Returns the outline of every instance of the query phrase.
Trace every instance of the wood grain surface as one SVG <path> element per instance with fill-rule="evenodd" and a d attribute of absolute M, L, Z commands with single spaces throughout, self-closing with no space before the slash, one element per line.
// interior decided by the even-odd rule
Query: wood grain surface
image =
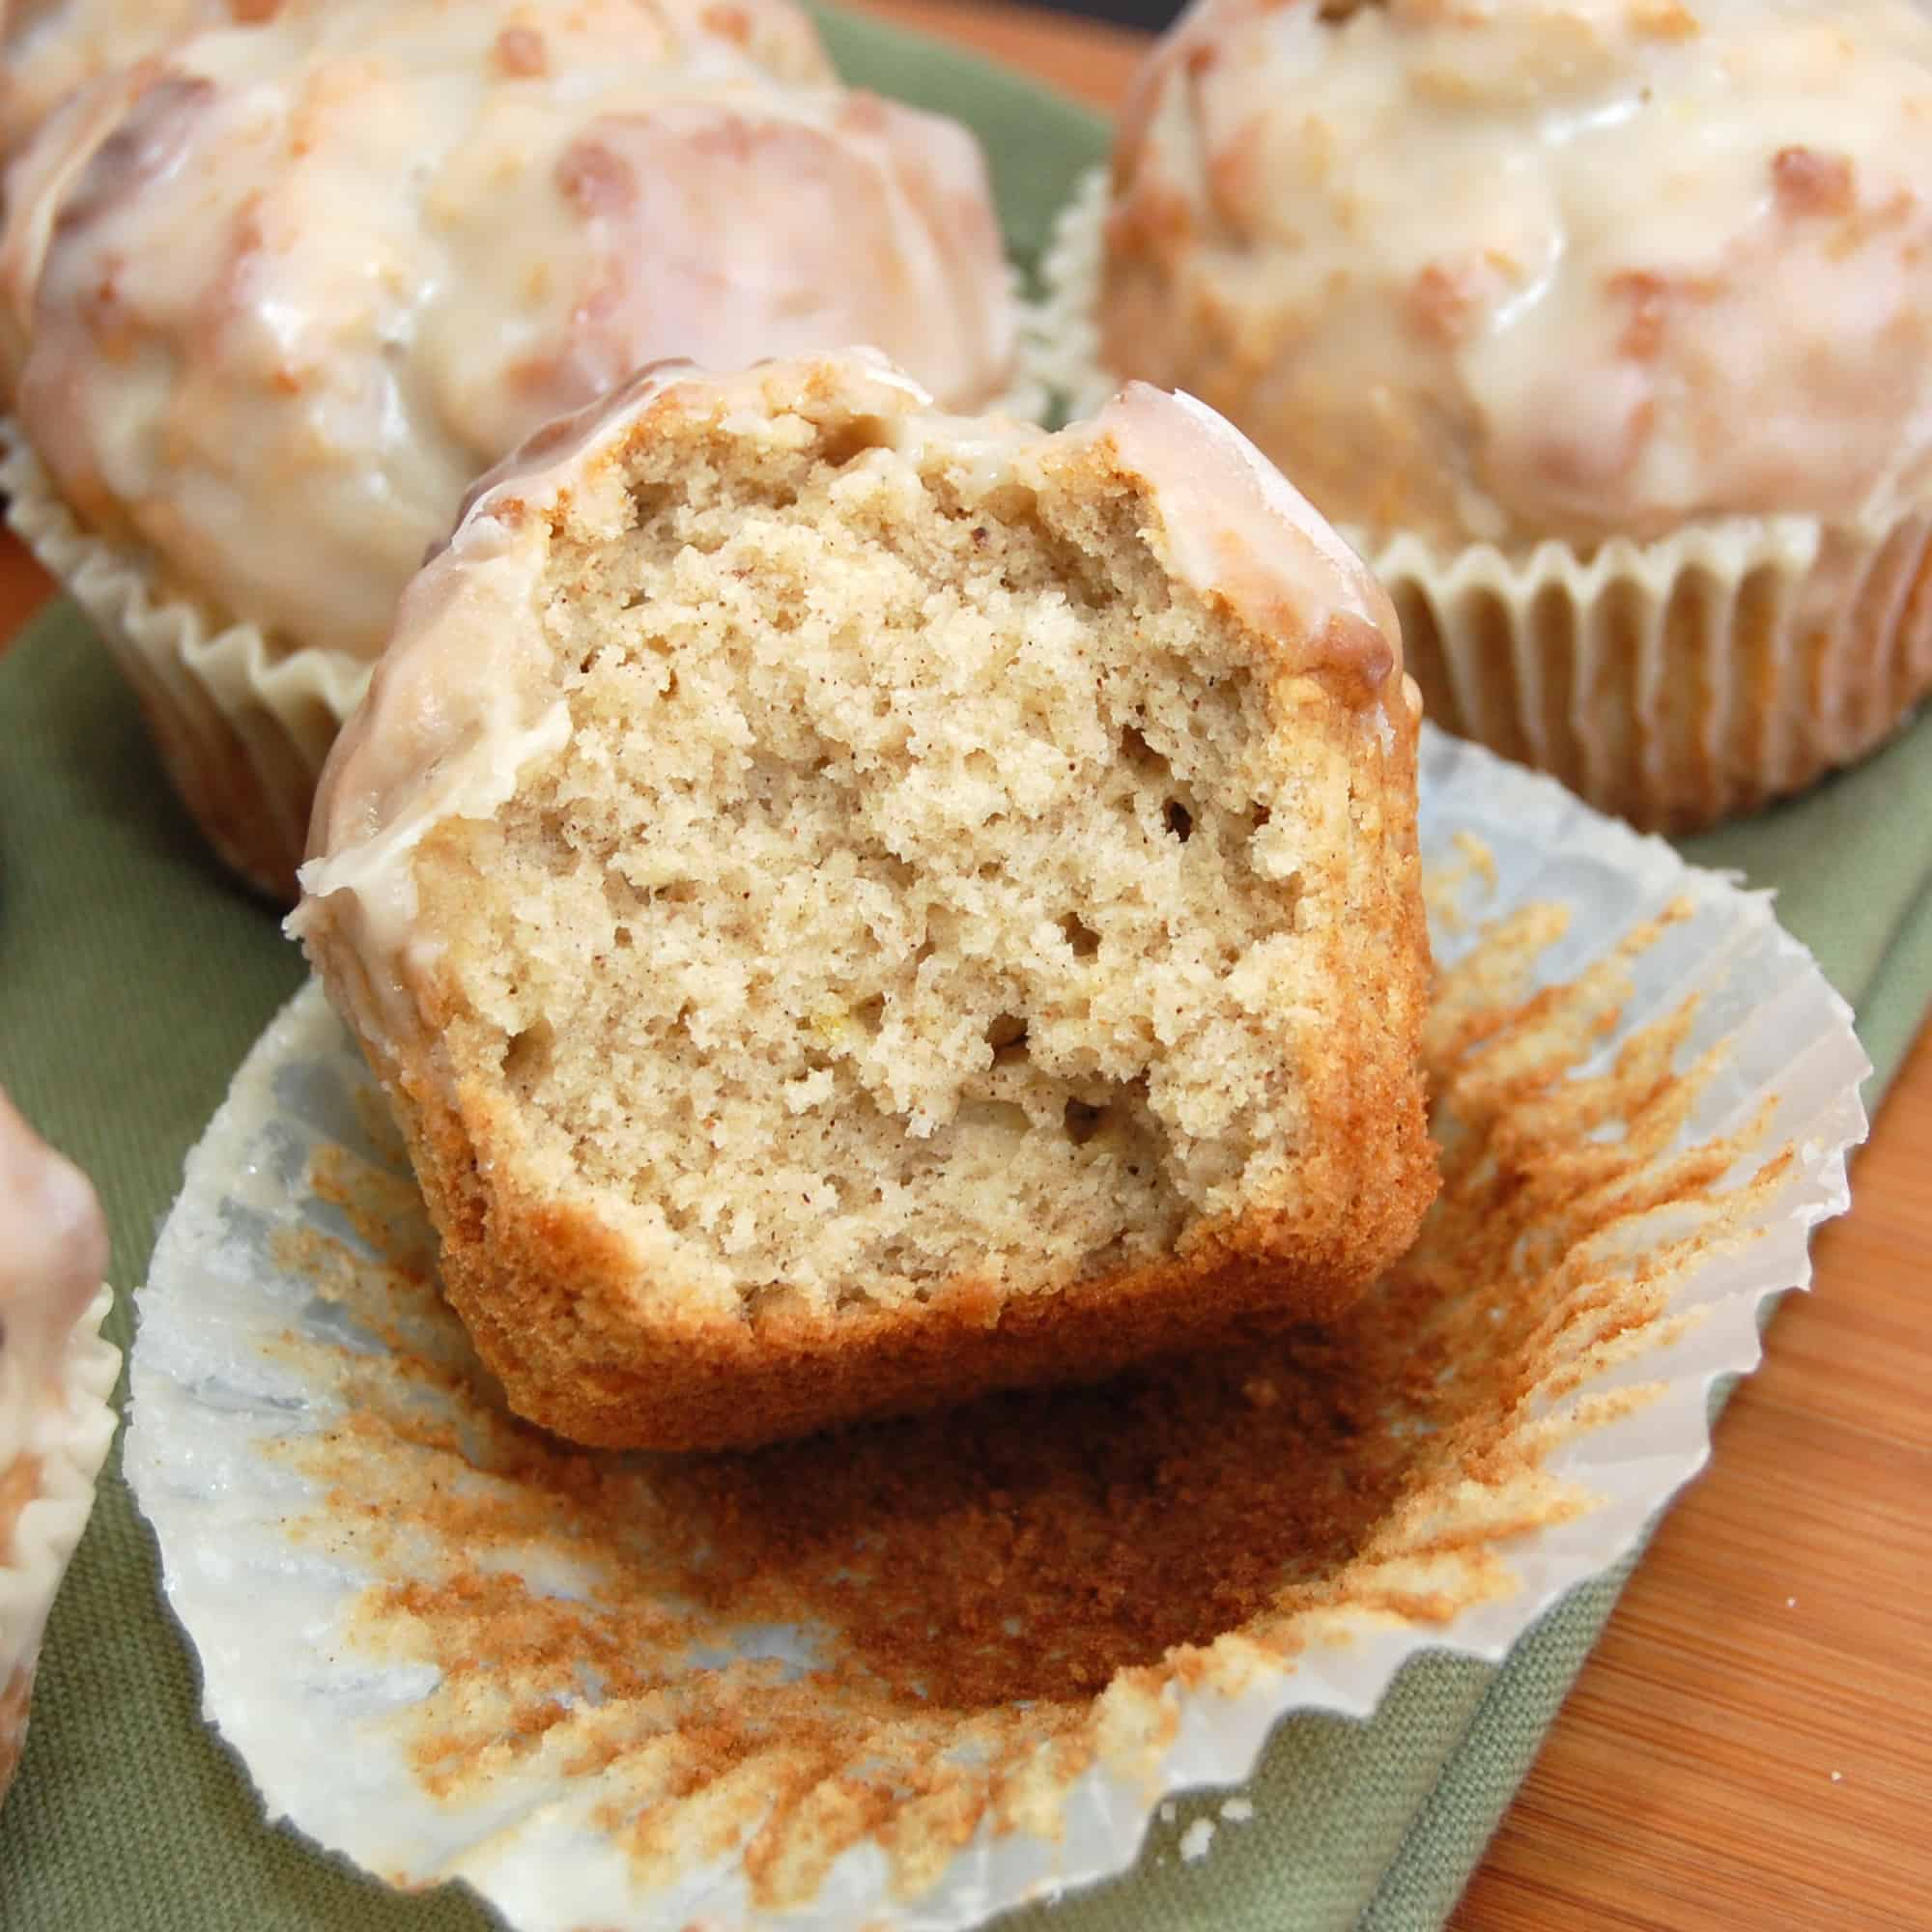
<path fill-rule="evenodd" d="M 1844 1932 L 1932 1927 L 1932 1033 L 1921 1037 L 1854 1170 L 1855 1210 L 1818 1238 L 1816 1293 L 1789 1302 L 1771 1332 L 1767 1364 L 1740 1389 L 1719 1425 L 1716 1462 L 1667 1518 L 1452 1921 L 1456 1932 Z M 1117 104 L 1144 43 L 1137 35 L 991 0 L 861 0 L 865 10 L 972 45 L 1103 108 Z M 0 638 L 12 637 L 51 587 L 12 539 L 0 539 Z"/>

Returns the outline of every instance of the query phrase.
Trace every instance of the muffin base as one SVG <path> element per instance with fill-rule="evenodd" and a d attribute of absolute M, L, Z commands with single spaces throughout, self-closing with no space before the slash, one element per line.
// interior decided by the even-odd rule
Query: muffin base
<path fill-rule="evenodd" d="M 1378 1001 L 1348 1009 L 1301 1077 L 1313 1131 L 1299 1157 L 1300 1187 L 1287 1205 L 1186 1223 L 1172 1249 L 1137 1264 L 1054 1280 L 1018 1293 L 985 1273 L 953 1273 L 913 1299 L 825 1307 L 783 1295 L 749 1315 L 639 1297 L 642 1263 L 625 1236 L 583 1202 L 559 1196 L 532 1165 L 527 1132 L 513 1107 L 474 1086 L 447 1087 L 361 1019 L 379 1012 L 364 959 L 334 923 L 313 923 L 303 940 L 394 1108 L 439 1242 L 442 1288 L 516 1414 L 572 1441 L 594 1447 L 686 1451 L 742 1447 L 797 1436 L 853 1421 L 952 1406 L 991 1390 L 1096 1380 L 1162 1352 L 1232 1347 L 1344 1313 L 1408 1246 L 1439 1182 L 1407 1019 L 1420 1007 L 1429 956 L 1425 908 L 1416 893 L 1414 745 L 1392 753 L 1377 828 L 1335 884 L 1333 898 L 1350 909 L 1322 943 L 1322 977 L 1354 985 L 1365 969 L 1378 973 Z M 432 1038 L 442 1039 L 455 1006 L 440 988 L 425 1002 Z"/>
<path fill-rule="evenodd" d="M 1361 1200 L 1365 1210 L 1315 1242 L 1287 1215 L 1255 1215 L 1208 1229 L 1170 1259 L 1015 1297 L 987 1278 L 954 1277 L 913 1305 L 831 1314 L 785 1308 L 752 1322 L 704 1317 L 638 1322 L 630 1257 L 594 1217 L 489 1191 L 475 1179 L 475 1144 L 453 1117 L 402 1111 L 428 1208 L 440 1234 L 443 1291 L 518 1414 L 573 1442 L 603 1448 L 714 1450 L 779 1441 L 862 1419 L 948 1407 L 993 1390 L 1097 1380 L 1164 1351 L 1236 1347 L 1295 1325 L 1336 1319 L 1407 1244 L 1437 1186 L 1434 1154 L 1420 1110 L 1394 1094 L 1362 1096 L 1360 1173 L 1333 1175 L 1339 1198 Z M 577 1298 L 567 1311 L 558 1307 L 558 1282 L 568 1280 Z"/>

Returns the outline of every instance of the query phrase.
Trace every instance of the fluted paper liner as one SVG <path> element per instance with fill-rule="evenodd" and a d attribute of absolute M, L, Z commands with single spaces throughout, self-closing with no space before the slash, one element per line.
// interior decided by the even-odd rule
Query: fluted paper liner
<path fill-rule="evenodd" d="M 1646 827 L 1683 832 L 1750 810 L 1862 757 L 1894 734 L 1932 685 L 1932 517 L 1911 518 L 1875 536 L 1828 528 L 1806 519 L 1738 520 L 1695 526 L 1648 545 L 1613 539 L 1586 556 L 1549 540 L 1518 556 L 1479 544 L 1444 555 L 1411 535 L 1364 551 L 1399 609 L 1407 659 L 1435 722 L 1561 778 L 1588 801 Z"/>
<path fill-rule="evenodd" d="M 92 1509 L 97 1479 L 117 1424 L 111 1402 L 121 1354 L 100 1333 L 113 1298 L 104 1286 L 76 1323 L 57 1361 L 56 1385 L 25 1386 L 17 1371 L 10 1376 L 4 1347 L 0 1347 L 0 1404 L 20 1406 L 26 1415 L 16 1455 L 0 1469 L 0 1797 L 4 1797 L 24 1744 L 36 1667 L 45 1620 Z"/>
<path fill-rule="evenodd" d="M 1810 517 L 1736 518 L 1694 523 L 1655 541 L 1609 540 L 1585 553 L 1555 539 L 1510 551 L 1487 543 L 1444 547 L 1406 533 L 1383 541 L 1345 529 L 1390 592 L 1402 622 L 1406 655 L 1433 722 L 1559 777 L 1587 801 L 1647 829 L 1683 832 L 1752 810 L 1867 754 L 1893 734 L 1932 688 L 1932 511 L 1874 530 L 1830 526 Z M 1030 375 L 1072 416 L 1095 410 L 1117 383 L 1101 364 L 1097 321 L 1108 181 L 1091 173 L 1063 213 L 1043 263 L 1044 296 L 1024 341 Z"/>
<path fill-rule="evenodd" d="M 397 1885 L 465 1879 L 515 1927 L 950 1928 L 1128 1865 L 1165 1792 L 1244 1779 L 1269 1729 L 1294 1712 L 1370 1713 L 1407 1658 L 1434 1646 L 1496 1660 L 1561 1593 L 1614 1562 L 1707 1455 L 1710 1383 L 1757 1361 L 1759 1302 L 1808 1279 L 1808 1230 L 1842 1208 L 1865 1065 L 1844 1006 L 1757 896 L 1590 812 L 1555 785 L 1432 730 L 1423 754 L 1423 824 L 1438 977 L 1427 1044 L 1446 1185 L 1414 1254 L 1348 1320 L 1082 1390 L 1023 1394 L 747 1455 L 679 1458 L 577 1452 L 509 1418 L 434 1287 L 432 1235 L 361 1060 L 312 985 L 255 1048 L 190 1165 L 141 1299 L 127 1471 L 158 1534 L 169 1599 L 202 1659 L 207 1712 L 257 1779 L 270 1812 Z"/>
<path fill-rule="evenodd" d="M 1040 262 L 1040 298 L 1021 334 L 1021 361 L 1028 378 L 1056 403 L 1060 414 L 1070 420 L 1094 414 L 1111 396 L 1119 381 L 1102 367 L 1097 313 L 1110 183 L 1106 168 L 1089 170 L 1055 221 Z"/>
<path fill-rule="evenodd" d="M 171 781 L 223 861 L 260 890 L 282 902 L 292 902 L 315 786 L 329 747 L 367 685 L 370 665 L 318 647 L 280 651 L 252 624 L 214 625 L 198 606 L 166 591 L 152 554 L 106 541 L 82 528 L 54 488 L 16 422 L 0 418 L 0 481 L 12 528 L 90 616 L 134 690 Z"/>

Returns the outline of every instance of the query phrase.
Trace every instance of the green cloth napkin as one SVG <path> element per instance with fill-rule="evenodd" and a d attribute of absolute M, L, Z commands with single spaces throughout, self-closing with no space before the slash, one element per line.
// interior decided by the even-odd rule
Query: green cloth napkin
<path fill-rule="evenodd" d="M 95 1177 L 114 1230 L 115 1341 L 130 1341 L 129 1301 L 183 1167 L 243 1053 L 299 980 L 302 966 L 270 913 L 220 874 L 168 793 L 126 690 L 75 610 L 59 605 L 0 661 L 0 1077 L 32 1119 Z M 487 1917 L 466 1892 L 396 1896 L 264 1822 L 245 1775 L 198 1719 L 195 1675 L 180 1633 L 162 1609 L 153 1546 L 121 1480 L 117 1453 L 49 1630 L 23 1772 L 0 1814 L 0 1926 L 37 1932 L 481 1932 Z M 1253 1821 L 1223 1824 L 1207 1863 L 1182 1863 L 1177 1838 L 1195 1816 L 1218 1817 L 1218 1800 L 1184 1802 L 1154 1833 L 1137 1871 L 1052 1910 L 1015 1915 L 1013 1932 L 1168 1932 L 1199 1927 L 1307 1932 L 1438 1926 L 1463 1888 L 1616 1598 L 1620 1575 L 1586 1585 L 1547 1616 L 1499 1670 L 1438 1656 L 1412 1662 L 1370 1722 L 1306 1718 L 1279 1729 L 1250 1788 Z M 1692 855 L 1779 888 L 1782 915 L 1856 1006 L 1881 1080 L 1893 1069 L 1932 995 L 1932 718 L 1878 758 L 1789 808 L 1695 842 Z M 1032 255 L 1071 182 L 1103 149 L 1100 124 L 1009 76 L 900 35 L 833 17 L 827 27 L 848 73 L 973 121 L 989 144 L 1015 250 Z"/>

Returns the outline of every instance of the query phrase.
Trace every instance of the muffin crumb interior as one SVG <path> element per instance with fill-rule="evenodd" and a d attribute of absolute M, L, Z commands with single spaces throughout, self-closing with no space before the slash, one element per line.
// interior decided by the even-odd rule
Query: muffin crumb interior
<path fill-rule="evenodd" d="M 1294 740 L 1249 639 L 1170 578 L 1150 548 L 1148 509 L 1133 486 L 987 485 L 966 453 L 896 445 L 890 423 L 780 418 L 753 443 L 717 426 L 649 440 L 624 458 L 620 504 L 566 506 L 542 591 L 543 620 L 573 729 L 494 819 L 446 822 L 423 842 L 415 877 L 452 1009 L 443 1042 L 464 1089 L 522 1122 L 535 1184 L 595 1188 L 602 1213 L 669 1264 L 638 1289 L 757 1314 L 793 1295 L 820 1308 L 928 1298 L 939 1284 L 982 1281 L 999 1296 L 1159 1258 L 1189 1223 L 1285 1199 L 1303 1119 L 1281 1015 L 1313 993 L 1294 820 Z"/>

